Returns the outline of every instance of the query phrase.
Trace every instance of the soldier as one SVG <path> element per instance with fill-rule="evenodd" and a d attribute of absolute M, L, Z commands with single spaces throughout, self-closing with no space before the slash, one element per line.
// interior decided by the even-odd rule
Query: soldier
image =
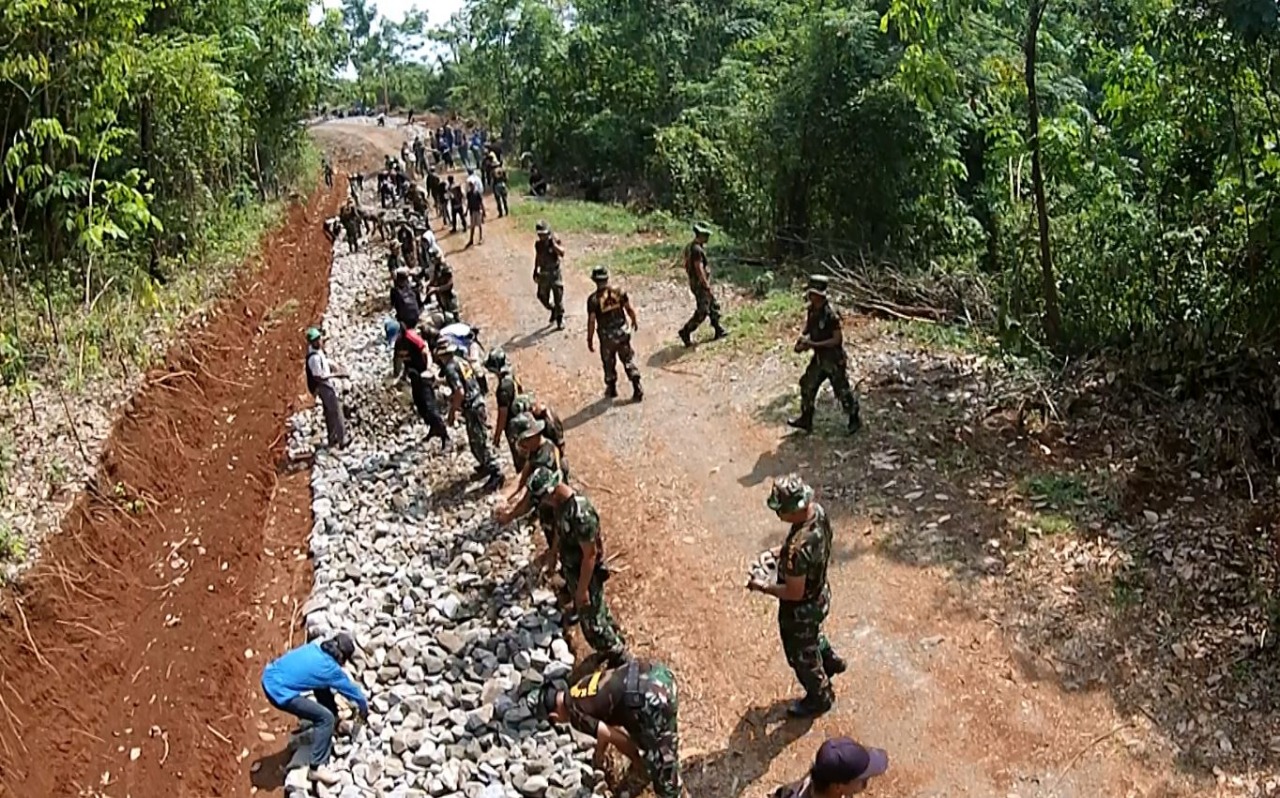
<path fill-rule="evenodd" d="M 559 562 L 560 572 L 573 603 L 573 611 L 585 641 L 614 668 L 626 661 L 626 643 L 604 600 L 604 583 L 609 577 L 600 530 L 598 513 L 589 498 L 577 492 L 556 470 L 537 468 L 529 478 L 529 493 L 551 516 L 554 535 L 550 560 Z M 567 622 L 575 622 L 572 616 Z"/>
<path fill-rule="evenodd" d="M 564 324 L 562 262 L 565 252 L 558 238 L 553 235 L 547 221 L 539 221 L 536 226 L 537 240 L 535 244 L 535 259 L 533 271 L 533 279 L 537 287 L 537 296 L 542 305 L 551 312 L 549 322 L 556 324 L 557 330 L 563 330 Z"/>
<path fill-rule="evenodd" d="M 694 224 L 695 239 L 686 247 L 684 254 L 684 264 L 690 287 L 695 299 L 696 307 L 693 315 L 679 331 L 679 337 L 686 347 L 693 346 L 691 336 L 708 316 L 714 331 L 714 340 L 722 339 L 728 334 L 721 324 L 721 313 L 719 305 L 711 289 L 709 264 L 705 248 L 710 236 L 710 229 L 701 224 Z"/>
<path fill-rule="evenodd" d="M 333 166 L 327 156 L 323 160 L 323 174 L 325 185 L 330 188 L 333 186 L 334 172 Z"/>
<path fill-rule="evenodd" d="M 881 749 L 866 748 L 848 737 L 833 737 L 822 743 L 807 777 L 796 782 L 779 787 L 771 794 L 770 798 L 845 798 L 868 790 L 870 778 L 885 774 L 889 767 L 888 753 Z"/>
<path fill-rule="evenodd" d="M 753 578 L 747 585 L 748 590 L 767 594 L 779 599 L 778 626 L 786 658 L 807 693 L 788 708 L 788 714 L 797 717 L 811 717 L 826 713 L 834 704 L 834 694 L 829 678 L 845 671 L 848 665 L 833 650 L 821 627 L 829 612 L 830 598 L 827 573 L 832 543 L 832 530 L 824 508 L 813 500 L 813 489 L 794 473 L 776 480 L 766 505 L 783 521 L 792 526 L 778 554 L 778 584 L 770 585 Z"/>
<path fill-rule="evenodd" d="M 467 359 L 458 357 L 452 344 L 442 338 L 437 344 L 434 352 L 442 375 L 452 390 L 451 402 L 446 425 L 451 428 L 459 411 L 463 414 L 470 451 L 477 462 L 476 476 L 488 476 L 483 490 L 495 490 L 501 487 L 505 480 L 492 450 L 489 446 L 486 411 L 482 393 Z"/>
<path fill-rule="evenodd" d="M 567 723 L 580 732 L 596 738 L 592 765 L 598 769 L 603 767 L 608 746 L 615 746 L 648 775 L 656 798 L 679 798 L 683 797 L 678 748 L 678 702 L 676 682 L 672 671 L 661 662 L 632 660 L 622 666 L 589 674 L 566 691 L 553 683 L 546 683 L 538 694 L 538 710 L 553 723 Z"/>
<path fill-rule="evenodd" d="M 640 373 L 634 362 L 634 353 L 631 346 L 631 332 L 639 329 L 635 312 L 625 291 L 610 287 L 608 269 L 603 266 L 596 266 L 591 273 L 597 289 L 587 300 L 587 343 L 589 351 L 594 351 L 594 341 L 597 327 L 599 331 L 600 348 L 606 387 L 605 395 L 611 398 L 617 396 L 616 360 L 621 360 L 625 371 L 633 387 L 633 401 L 640 402 L 643 398 Z"/>
<path fill-rule="evenodd" d="M 528 414 L 522 414 L 516 417 L 508 434 L 514 433 L 524 461 L 515 490 L 496 511 L 497 520 L 504 524 L 535 510 L 548 547 L 540 559 L 540 568 L 546 572 L 554 562 L 555 522 L 551 508 L 536 501 L 529 488 L 529 480 L 533 472 L 540 468 L 557 471 L 566 482 L 569 477 L 566 464 L 560 458 L 559 447 L 543 437 L 545 423 L 534 419 Z"/>
<path fill-rule="evenodd" d="M 465 199 L 462 186 L 455 182 L 454 178 L 451 174 L 447 179 L 447 191 L 450 208 L 450 215 L 451 231 L 455 233 L 458 231 L 458 224 L 461 220 L 463 232 L 467 230 L 467 220 L 465 206 Z"/>
<path fill-rule="evenodd" d="M 504 165 L 499 161 L 495 152 L 490 150 L 487 161 L 490 172 L 489 179 L 494 195 L 498 218 L 501 218 L 509 214 L 508 198 L 509 194 L 509 179 Z"/>
<path fill-rule="evenodd" d="M 514 469 L 518 473 L 522 471 L 524 460 L 514 437 L 507 431 L 515 416 L 511 411 L 511 405 L 522 390 L 504 350 L 499 346 L 489 352 L 484 363 L 485 369 L 497 377 L 495 389 L 495 403 L 497 410 L 494 434 L 492 444 L 497 447 L 506 433 L 507 439 Z"/>
<path fill-rule="evenodd" d="M 323 230 L 325 235 L 331 246 L 335 243 L 339 234 L 342 230 L 342 226 L 340 217 L 330 217 L 323 222 Z"/>
<path fill-rule="evenodd" d="M 412 398 L 418 415 L 429 426 L 429 434 L 426 440 L 436 437 L 441 440 L 441 451 L 447 450 L 450 442 L 448 428 L 440 414 L 436 393 L 436 381 L 431 371 L 427 341 L 410 326 L 401 325 L 388 319 L 388 334 L 394 336 L 393 350 L 397 371 L 402 367 L 410 385 Z"/>
<path fill-rule="evenodd" d="M 435 296 L 439 312 L 444 316 L 446 321 L 456 322 L 460 317 L 460 310 L 454 287 L 454 281 L 452 269 L 440 256 L 436 261 L 434 275 L 427 292 Z"/>
<path fill-rule="evenodd" d="M 858 432 L 861 426 L 859 403 L 851 388 L 848 380 L 846 355 L 844 351 L 840 317 L 827 298 L 828 278 L 822 275 L 810 275 L 806 293 L 809 304 L 804 332 L 793 347 L 796 352 L 813 351 L 813 356 L 800 380 L 801 410 L 800 416 L 787 422 L 789 426 L 809 433 L 812 429 L 816 396 L 823 382 L 829 380 L 835 393 L 848 417 L 848 430 L 851 435 Z"/>
<path fill-rule="evenodd" d="M 555 411 L 531 394 L 520 393 L 512 401 L 508 417 L 513 420 L 520 415 L 527 414 L 535 420 L 544 423 L 541 437 L 553 444 L 558 450 L 562 473 L 567 476 L 569 472 L 565 443 L 565 432 L 563 422 Z M 515 435 L 508 429 L 508 438 L 518 437 L 518 431 Z M 521 452 L 521 463 L 525 458 Z"/>
<path fill-rule="evenodd" d="M 349 251 L 354 253 L 358 251 L 361 229 L 361 220 L 354 203 L 348 202 L 341 207 L 339 218 L 346 234 Z"/>
<path fill-rule="evenodd" d="M 400 251 L 400 243 L 396 240 L 392 240 L 389 244 L 388 253 L 386 259 L 386 264 L 388 269 L 389 275 L 393 277 L 399 269 L 405 268 Z"/>
<path fill-rule="evenodd" d="M 396 230 L 395 237 L 399 244 L 399 249 L 404 266 L 412 273 L 418 270 L 417 254 L 418 250 L 416 239 L 410 223 L 401 223 Z"/>

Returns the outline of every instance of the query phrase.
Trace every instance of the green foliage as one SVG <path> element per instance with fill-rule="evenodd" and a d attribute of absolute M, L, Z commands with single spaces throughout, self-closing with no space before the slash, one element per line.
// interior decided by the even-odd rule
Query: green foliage
<path fill-rule="evenodd" d="M 554 231 L 622 235 L 640 232 L 645 225 L 643 218 L 621 206 L 574 200 L 558 200 L 554 201 L 533 201 L 511 204 L 512 217 L 531 230 L 538 220 L 547 220 Z"/>
<path fill-rule="evenodd" d="M 26 558 L 26 544 L 22 537 L 6 522 L 0 520 L 0 561 L 21 563 Z"/>

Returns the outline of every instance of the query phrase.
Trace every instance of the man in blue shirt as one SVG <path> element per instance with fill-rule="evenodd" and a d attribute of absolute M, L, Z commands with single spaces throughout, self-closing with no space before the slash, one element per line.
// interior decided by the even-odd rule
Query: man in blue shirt
<path fill-rule="evenodd" d="M 368 704 L 363 692 L 342 668 L 355 653 L 355 640 L 349 633 L 341 633 L 321 642 L 308 644 L 286 653 L 266 666 L 262 679 L 263 692 L 272 706 L 312 724 L 312 743 L 311 766 L 313 779 L 329 785 L 338 783 L 337 776 L 325 768 L 332 752 L 332 738 L 338 714 L 334 690 L 356 705 L 362 722 L 368 718 Z M 305 696 L 310 692 L 314 699 Z"/>

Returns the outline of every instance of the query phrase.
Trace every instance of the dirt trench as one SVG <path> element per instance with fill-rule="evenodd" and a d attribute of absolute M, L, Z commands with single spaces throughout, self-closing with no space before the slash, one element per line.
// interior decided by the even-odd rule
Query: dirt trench
<path fill-rule="evenodd" d="M 192 324 L 122 411 L 105 449 L 99 478 L 83 492 L 22 583 L 0 603 L 0 793 L 31 798 L 68 795 L 141 796 L 223 796 L 249 793 L 240 771 L 247 738 L 256 737 L 257 677 L 268 656 L 287 643 L 294 610 L 311 586 L 305 548 L 310 529 L 310 496 L 305 473 L 282 473 L 283 434 L 288 416 L 309 401 L 302 378 L 302 330 L 321 316 L 327 303 L 331 250 L 319 224 L 339 206 L 346 185 L 342 181 L 329 191 L 322 184 L 305 202 L 290 206 L 282 223 L 264 235 L 258 256 L 244 266 L 225 300 Z"/>

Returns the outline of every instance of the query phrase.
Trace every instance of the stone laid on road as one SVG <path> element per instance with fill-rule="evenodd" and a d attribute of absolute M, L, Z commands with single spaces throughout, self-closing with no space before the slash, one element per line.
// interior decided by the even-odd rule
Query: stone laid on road
<path fill-rule="evenodd" d="M 381 254 L 348 254 L 342 241 L 335 246 L 329 309 L 324 325 L 330 358 L 349 371 L 350 379 L 338 382 L 353 442 L 341 452 L 318 451 L 312 473 L 314 523 L 311 540 L 316 586 L 303 611 L 310 638 L 340 629 L 353 631 L 362 650 L 349 669 L 370 695 L 370 723 L 352 739 L 350 718 L 341 723 L 331 767 L 341 780 L 334 786 L 289 782 L 290 796 L 433 798 L 583 798 L 598 794 L 584 741 L 556 731 L 533 716 L 525 697 L 545 681 L 566 677 L 574 660 L 563 638 L 554 595 L 530 582 L 531 529 L 523 525 L 503 529 L 490 520 L 494 498 L 478 492 L 459 426 L 449 453 L 423 442 L 428 429 L 416 418 L 401 386 L 387 385 L 392 363 L 381 325 L 386 286 Z M 318 407 L 294 417 L 289 445 L 292 452 L 304 452 L 322 439 L 323 421 Z"/>

